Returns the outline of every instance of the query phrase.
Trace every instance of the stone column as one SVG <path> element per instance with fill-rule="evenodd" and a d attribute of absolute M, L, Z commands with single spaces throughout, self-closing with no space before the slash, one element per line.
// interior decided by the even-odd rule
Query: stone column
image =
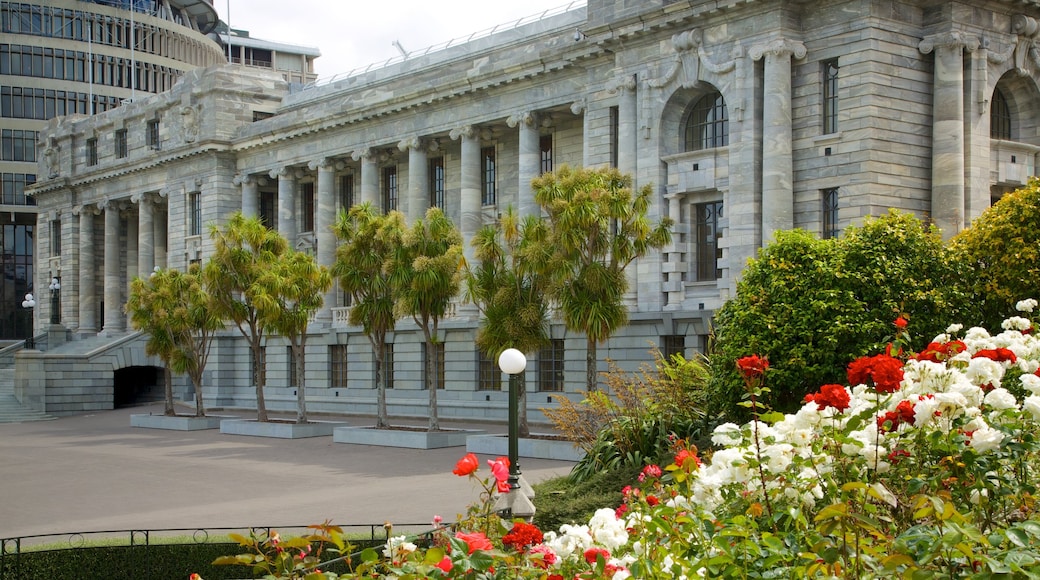
<path fill-rule="evenodd" d="M 308 165 L 313 170 L 317 169 L 317 214 L 315 220 L 315 224 L 317 243 L 317 260 L 320 265 L 331 267 L 335 260 L 336 238 L 332 228 L 336 212 L 335 207 L 336 203 L 334 192 L 336 161 L 330 158 L 323 158 Z M 323 306 L 316 312 L 316 320 L 323 324 L 331 324 L 332 318 L 332 309 L 335 304 L 335 284 L 324 295 Z"/>
<path fill-rule="evenodd" d="M 463 127 L 452 130 L 449 136 L 453 139 L 461 139 L 460 148 L 461 165 L 460 184 L 460 198 L 459 202 L 461 222 L 460 229 L 464 242 L 464 255 L 467 263 L 474 264 L 474 249 L 470 243 L 482 224 L 481 195 L 482 191 L 481 174 L 480 140 L 476 130 L 468 125 Z"/>
<path fill-rule="evenodd" d="M 150 276 L 155 265 L 155 203 L 152 199 L 152 195 L 147 193 L 132 196 L 129 200 L 137 204 L 137 275 L 143 278 Z"/>
<path fill-rule="evenodd" d="M 634 181 L 637 168 L 637 93 L 637 83 L 635 74 L 625 74 L 615 79 L 608 88 L 609 93 L 618 93 L 618 168 L 621 172 L 632 176 Z"/>
<path fill-rule="evenodd" d="M 361 161 L 360 196 L 361 203 L 369 203 L 377 210 L 381 208 L 378 185 L 379 180 L 378 167 L 376 156 L 372 149 L 367 148 L 353 152 L 352 159 L 356 161 Z"/>
<path fill-rule="evenodd" d="M 100 202 L 98 207 L 103 207 L 105 215 L 104 224 L 104 318 L 102 334 L 109 335 L 125 330 L 125 318 L 122 311 L 122 301 L 120 261 L 120 214 L 119 204 L 114 201 Z"/>
<path fill-rule="evenodd" d="M 932 196 L 931 207 L 932 221 L 940 230 L 945 241 L 965 227 L 965 161 L 964 80 L 963 71 L 965 50 L 973 51 L 979 47 L 979 40 L 975 37 L 956 30 L 926 37 L 919 45 L 919 50 L 926 55 L 934 51 L 932 167 Z"/>
<path fill-rule="evenodd" d="M 590 117 L 587 113 L 587 101 L 583 98 L 572 103 L 570 107 L 572 114 L 576 115 L 583 115 L 582 132 L 582 167 L 589 167 L 591 163 L 591 136 Z"/>
<path fill-rule="evenodd" d="M 294 169 L 288 166 L 270 171 L 271 179 L 278 179 L 277 204 L 277 231 L 288 240 L 290 247 L 295 247 L 296 239 L 295 203 L 296 177 Z"/>
<path fill-rule="evenodd" d="M 242 203 L 242 214 L 247 218 L 254 218 L 259 216 L 259 203 L 258 180 L 255 176 L 246 174 L 238 174 L 233 178 L 233 183 L 241 187 Z"/>
<path fill-rule="evenodd" d="M 517 202 L 518 214 L 521 218 L 528 215 L 537 215 L 539 211 L 531 184 L 532 180 L 540 175 L 540 153 L 537 114 L 529 111 L 525 111 L 510 116 L 507 120 L 507 125 L 512 128 L 517 127 L 519 132 L 518 155 L 519 159 L 518 176 L 518 197 Z"/>
<path fill-rule="evenodd" d="M 404 203 L 404 207 L 409 225 L 424 217 L 425 211 L 429 205 L 428 182 L 428 170 L 427 157 L 423 140 L 417 136 L 400 141 L 398 145 L 399 150 L 408 153 L 408 185 Z"/>
<path fill-rule="evenodd" d="M 753 61 L 765 57 L 764 76 L 765 93 L 763 107 L 762 165 L 763 169 L 762 198 L 762 235 L 764 244 L 772 242 L 775 231 L 793 229 L 794 223 L 793 171 L 791 93 L 792 89 L 791 68 L 792 57 L 800 59 L 806 55 L 806 49 L 801 42 L 784 39 L 779 39 L 754 47 L 748 52 Z"/>
<path fill-rule="evenodd" d="M 121 215 L 127 219 L 126 255 L 125 284 L 124 288 L 125 296 L 129 296 L 130 286 L 131 282 L 138 274 L 139 262 L 140 258 L 139 253 L 139 221 L 134 217 L 131 206 L 126 206 Z M 124 328 L 131 328 L 129 313 L 122 312 L 125 319 Z M 120 310 L 124 310 L 121 305 Z"/>
<path fill-rule="evenodd" d="M 97 332 L 95 283 L 96 272 L 95 267 L 94 225 L 95 217 L 99 213 L 97 205 L 89 204 L 77 208 L 79 219 L 79 293 L 78 298 L 79 308 L 77 333 L 82 334 L 93 334 Z"/>
<path fill-rule="evenodd" d="M 155 258 L 155 266 L 165 269 L 168 265 L 168 203 L 164 202 L 167 197 L 160 193 L 160 197 L 154 214 Z"/>

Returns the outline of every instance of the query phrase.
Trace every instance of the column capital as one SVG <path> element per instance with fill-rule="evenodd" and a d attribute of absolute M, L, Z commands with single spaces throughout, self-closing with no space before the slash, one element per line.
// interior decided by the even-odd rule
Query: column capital
<path fill-rule="evenodd" d="M 369 147 L 358 149 L 352 152 L 351 155 L 352 160 L 357 161 L 366 160 L 370 161 L 375 159 L 376 153 L 373 149 Z"/>
<path fill-rule="evenodd" d="M 74 206 L 72 210 L 73 215 L 77 216 L 84 215 L 100 215 L 100 207 L 95 203 L 91 203 L 89 204 L 85 204 L 78 206 Z"/>
<path fill-rule="evenodd" d="M 345 162 L 337 158 L 331 157 L 324 157 L 319 159 L 309 162 L 308 167 L 311 170 L 331 170 L 336 171 L 343 170 L 346 166 Z"/>
<path fill-rule="evenodd" d="M 637 84 L 636 75 L 633 73 L 627 73 L 618 75 L 606 83 L 605 90 L 610 94 L 614 94 L 623 93 L 627 91 L 632 92 L 636 90 Z"/>
<path fill-rule="evenodd" d="M 151 192 L 144 192 L 131 195 L 130 200 L 132 204 L 142 205 L 143 204 L 152 204 L 156 203 L 156 195 Z"/>
<path fill-rule="evenodd" d="M 271 169 L 269 175 L 271 179 L 278 179 L 293 178 L 297 179 L 302 177 L 301 171 L 293 166 L 287 165 L 282 167 Z"/>
<path fill-rule="evenodd" d="M 972 52 L 979 48 L 980 42 L 977 36 L 957 30 L 953 30 L 927 36 L 922 39 L 918 47 L 921 53 L 928 54 L 937 49 L 944 48 L 949 48 L 959 50 L 965 50 Z"/>
<path fill-rule="evenodd" d="M 232 179 L 232 183 L 237 186 L 247 186 L 256 185 L 258 182 L 258 176 L 250 174 L 237 173 Z"/>
<path fill-rule="evenodd" d="M 587 103 L 586 98 L 582 97 L 582 98 L 574 102 L 570 106 L 570 111 L 575 115 L 579 115 L 583 113 L 587 110 Z"/>
<path fill-rule="evenodd" d="M 521 111 L 509 116 L 506 121 L 508 126 L 512 128 L 522 125 L 529 127 L 534 127 L 537 123 L 537 113 L 530 111 Z"/>
<path fill-rule="evenodd" d="M 449 135 L 450 139 L 455 140 L 462 138 L 470 139 L 475 137 L 477 133 L 476 129 L 471 125 L 467 125 L 450 130 Z"/>
<path fill-rule="evenodd" d="M 778 38 L 767 42 L 756 45 L 749 49 L 748 54 L 752 60 L 757 61 L 767 55 L 780 56 L 789 56 L 795 59 L 801 59 L 805 57 L 807 53 L 807 49 L 801 41 L 797 41 L 784 38 Z"/>
<path fill-rule="evenodd" d="M 424 146 L 424 142 L 423 139 L 417 136 L 406 138 L 400 141 L 397 146 L 400 151 L 405 152 L 410 149 L 417 150 L 422 150 Z"/>

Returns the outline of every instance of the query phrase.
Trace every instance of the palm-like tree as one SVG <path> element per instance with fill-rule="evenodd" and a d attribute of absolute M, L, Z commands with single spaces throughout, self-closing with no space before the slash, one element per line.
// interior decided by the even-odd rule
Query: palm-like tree
<path fill-rule="evenodd" d="M 554 294 L 567 329 L 584 333 L 587 339 L 586 380 L 588 392 L 596 390 L 596 345 L 606 339 L 627 322 L 627 309 L 623 300 L 629 286 L 624 270 L 633 261 L 670 242 L 672 220 L 666 217 L 653 225 L 647 217 L 653 193 L 652 188 L 646 184 L 633 194 L 631 178 L 614 168 L 594 169 L 576 169 L 564 165 L 556 172 L 549 172 L 532 181 L 536 200 L 547 213 L 552 228 Z"/>
<path fill-rule="evenodd" d="M 307 416 L 305 398 L 305 348 L 307 336 L 307 328 L 311 314 L 322 306 L 324 294 L 332 285 L 331 275 L 326 267 L 318 264 L 313 255 L 292 250 L 280 256 L 273 266 L 262 274 L 252 289 L 252 299 L 261 318 L 270 329 L 285 337 L 289 341 L 298 382 L 297 389 L 297 423 L 307 423 Z"/>
<path fill-rule="evenodd" d="M 395 310 L 400 316 L 411 316 L 423 332 L 426 348 L 425 386 L 429 392 L 429 430 L 439 430 L 436 377 L 438 360 L 436 348 L 440 320 L 448 313 L 452 300 L 459 292 L 464 261 L 461 233 L 439 208 L 431 207 L 422 219 L 417 220 L 406 233 L 390 267 L 390 281 L 396 297 Z"/>
<path fill-rule="evenodd" d="M 521 220 L 511 206 L 495 225 L 485 226 L 479 230 L 471 242 L 475 250 L 475 265 L 471 265 L 466 277 L 466 298 L 477 306 L 483 318 L 475 340 L 477 345 L 487 357 L 497 360 L 497 356 L 507 348 L 515 348 L 526 353 L 535 352 L 548 344 L 549 309 L 547 304 L 548 276 L 546 268 L 551 261 L 552 247 L 548 242 L 549 230 L 545 221 L 536 216 L 526 216 Z M 525 437 L 529 435 L 526 404 L 526 380 L 522 373 L 518 385 L 519 436 Z"/>
<path fill-rule="evenodd" d="M 397 211 L 383 215 L 367 201 L 339 214 L 334 230 L 340 242 L 332 272 L 339 281 L 341 289 L 351 295 L 352 305 L 349 316 L 350 323 L 361 327 L 370 341 L 376 370 L 375 377 L 377 392 L 377 428 L 388 427 L 384 373 L 393 371 L 384 367 L 386 335 L 394 330 L 398 317 L 394 309 L 394 298 L 387 266 L 397 250 L 401 247 L 405 229 L 403 215 Z"/>
<path fill-rule="evenodd" d="M 255 304 L 257 288 L 256 282 L 265 272 L 269 271 L 282 255 L 288 251 L 289 245 L 285 238 L 267 227 L 257 218 L 248 218 L 236 211 L 222 230 L 216 226 L 211 227 L 210 234 L 215 243 L 213 255 L 206 265 L 204 275 L 214 299 L 214 307 L 221 317 L 232 321 L 249 343 L 255 380 L 258 421 L 264 422 L 268 420 L 264 394 L 265 378 L 262 340 L 266 333 L 267 321 L 262 318 Z"/>
<path fill-rule="evenodd" d="M 170 269 L 158 270 L 147 279 L 137 278 L 132 282 L 130 294 L 126 307 L 134 327 L 146 331 L 149 335 L 146 353 L 159 356 L 163 360 L 167 370 L 188 375 L 193 384 L 196 402 L 196 416 L 205 416 L 202 379 L 215 333 L 223 326 L 223 321 L 213 307 L 212 298 L 206 287 L 199 266 L 193 265 L 186 274 Z M 166 415 L 174 415 L 170 382 L 167 375 L 166 388 Z"/>

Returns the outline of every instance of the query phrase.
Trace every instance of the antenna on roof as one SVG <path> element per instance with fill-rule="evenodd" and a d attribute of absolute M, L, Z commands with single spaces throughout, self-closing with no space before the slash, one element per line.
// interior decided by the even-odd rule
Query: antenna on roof
<path fill-rule="evenodd" d="M 403 59 L 407 59 L 410 54 L 406 51 L 398 40 L 393 40 L 392 44 L 401 54 Z"/>

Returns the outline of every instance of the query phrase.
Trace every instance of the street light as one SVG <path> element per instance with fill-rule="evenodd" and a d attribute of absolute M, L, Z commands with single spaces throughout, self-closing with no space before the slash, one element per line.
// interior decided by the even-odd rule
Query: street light
<path fill-rule="evenodd" d="M 57 277 L 53 277 L 50 283 L 49 288 L 51 292 L 51 324 L 60 324 L 60 279 Z"/>
<path fill-rule="evenodd" d="M 35 349 L 33 321 L 33 310 L 36 305 L 36 301 L 34 298 L 32 293 L 27 293 L 22 303 L 22 307 L 27 311 L 29 319 L 29 331 L 24 343 L 25 349 Z"/>
<path fill-rule="evenodd" d="M 508 408 L 508 436 L 509 482 L 510 490 L 507 497 L 508 508 L 513 516 L 518 516 L 528 518 L 533 517 L 535 509 L 529 498 L 521 489 L 521 474 L 518 459 L 519 419 L 519 405 L 518 401 L 519 389 L 519 382 L 526 367 L 527 361 L 525 355 L 520 351 L 514 348 L 509 348 L 502 352 L 499 357 L 498 362 L 500 369 L 509 375 Z"/>

